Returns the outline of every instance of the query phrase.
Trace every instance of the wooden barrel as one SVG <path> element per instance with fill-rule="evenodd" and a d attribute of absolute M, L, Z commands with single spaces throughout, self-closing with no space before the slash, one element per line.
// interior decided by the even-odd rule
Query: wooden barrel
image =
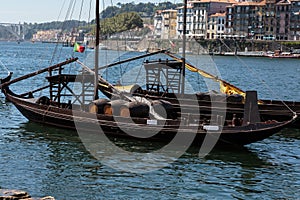
<path fill-rule="evenodd" d="M 148 118 L 149 116 L 149 106 L 147 104 L 139 102 L 128 102 L 127 105 L 129 112 L 130 116 L 133 117 L 144 118 Z M 123 116 L 122 114 L 121 116 Z"/>
<path fill-rule="evenodd" d="M 113 100 L 104 106 L 104 114 L 108 115 L 112 115 L 126 117 L 131 117 L 148 118 L 149 116 L 149 107 L 147 104 L 138 102 L 129 102 L 122 100 Z"/>
<path fill-rule="evenodd" d="M 120 116 L 125 117 L 130 117 L 130 111 L 128 107 L 128 102 L 127 104 L 120 107 Z"/>
<path fill-rule="evenodd" d="M 126 109 L 126 103 L 128 103 L 127 101 L 123 100 L 113 100 L 109 102 L 108 101 L 107 105 L 104 106 L 104 114 L 109 115 L 122 116 L 120 115 L 121 111 L 122 110 Z M 123 114 L 126 111 L 122 111 Z"/>
<path fill-rule="evenodd" d="M 136 84 L 134 84 L 130 91 L 131 95 L 133 93 L 138 93 L 143 90 L 142 89 L 140 86 L 141 85 Z"/>
<path fill-rule="evenodd" d="M 112 108 L 110 104 L 106 104 L 106 106 L 105 104 L 103 110 L 104 108 L 104 114 L 107 115 L 112 115 L 113 113 Z"/>
<path fill-rule="evenodd" d="M 155 100 L 151 103 L 155 112 L 161 116 L 166 118 L 169 119 L 176 119 L 178 116 L 176 111 L 172 104 L 170 102 L 163 100 Z"/>
<path fill-rule="evenodd" d="M 46 105 L 50 105 L 50 99 L 46 96 L 43 96 L 39 97 L 36 101 L 37 104 Z"/>
<path fill-rule="evenodd" d="M 90 103 L 89 106 L 89 111 L 90 113 L 105 114 L 104 112 L 105 110 L 105 106 L 107 106 L 109 102 L 109 100 L 107 99 L 102 98 L 95 100 Z"/>

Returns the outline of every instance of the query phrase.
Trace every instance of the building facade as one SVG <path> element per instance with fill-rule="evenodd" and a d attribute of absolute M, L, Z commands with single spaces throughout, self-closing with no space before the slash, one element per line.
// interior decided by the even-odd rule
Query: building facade
<path fill-rule="evenodd" d="M 162 30 L 162 12 L 161 10 L 157 10 L 154 16 L 154 36 L 157 38 L 161 38 Z"/>
<path fill-rule="evenodd" d="M 290 40 L 300 40 L 300 0 L 293 0 L 291 3 L 291 7 L 290 24 Z"/>
<path fill-rule="evenodd" d="M 162 39 L 172 39 L 176 38 L 177 16 L 177 10 L 165 10 L 163 11 L 162 12 L 162 26 L 161 31 L 162 29 L 161 38 Z"/>
<path fill-rule="evenodd" d="M 209 16 L 208 24 L 208 28 L 207 32 L 206 39 L 211 39 L 224 38 L 225 30 L 225 26 L 226 14 L 224 13 L 217 13 Z"/>
<path fill-rule="evenodd" d="M 291 6 L 291 2 L 288 0 L 281 0 L 275 4 L 276 18 L 276 40 L 289 40 L 290 38 L 290 22 Z"/>
<path fill-rule="evenodd" d="M 189 5 L 187 6 L 186 21 L 186 33 L 185 33 L 188 38 L 191 37 L 193 37 L 194 33 L 193 24 L 194 23 L 193 16 L 194 18 L 193 7 Z M 177 27 L 176 25 L 177 33 L 177 38 L 182 38 L 183 34 L 184 26 L 184 7 L 181 7 L 177 8 Z"/>
<path fill-rule="evenodd" d="M 224 38 L 241 38 L 255 40 L 300 40 L 300 0 L 255 0 L 251 1 L 241 0 L 199 0 L 195 1 L 188 1 L 186 19 L 186 34 L 187 38 L 209 39 Z M 154 19 L 155 33 L 159 38 L 167 39 L 174 38 L 182 38 L 184 26 L 184 7 L 180 7 L 175 10 L 169 10 L 157 12 Z M 175 20 L 175 14 L 176 16 L 176 23 Z"/>

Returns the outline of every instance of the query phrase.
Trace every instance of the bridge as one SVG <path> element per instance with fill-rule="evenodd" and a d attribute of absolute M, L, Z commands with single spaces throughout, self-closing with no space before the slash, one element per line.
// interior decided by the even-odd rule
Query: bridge
<path fill-rule="evenodd" d="M 9 23 L 0 23 L 0 29 L 6 30 L 8 32 L 18 41 L 23 41 L 25 39 L 25 35 L 26 35 L 28 30 L 25 24 L 20 24 L 22 23 L 17 24 Z"/>

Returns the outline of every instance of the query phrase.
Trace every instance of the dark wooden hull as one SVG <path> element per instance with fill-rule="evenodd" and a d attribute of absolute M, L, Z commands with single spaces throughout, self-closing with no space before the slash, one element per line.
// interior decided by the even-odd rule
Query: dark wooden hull
<path fill-rule="evenodd" d="M 171 120 L 162 125 L 147 125 L 147 119 L 143 118 L 133 119 L 124 117 L 119 117 L 116 123 L 114 116 L 101 115 L 97 114 L 97 120 L 92 120 L 95 118 L 95 114 L 63 108 L 38 104 L 32 99 L 27 99 L 21 98 L 6 90 L 5 94 L 8 101 L 11 101 L 22 114 L 31 121 L 62 128 L 76 130 L 75 121 L 80 124 L 80 132 L 92 132 L 96 134 L 99 132 L 92 128 L 95 125 L 99 125 L 105 134 L 110 136 L 121 137 L 136 138 L 125 133 L 128 131 L 147 134 L 155 131 L 159 132 L 150 138 L 140 139 L 143 140 L 152 140 L 168 142 L 174 138 L 178 132 L 179 123 Z M 254 125 L 235 127 L 223 127 L 221 134 L 219 138 L 219 132 L 210 132 L 208 135 L 206 130 L 197 127 L 195 131 L 195 126 L 183 126 L 181 130 L 184 134 L 181 141 L 184 141 L 184 138 L 189 138 L 195 133 L 194 145 L 201 146 L 204 139 L 207 135 L 213 138 L 218 136 L 217 145 L 231 144 L 238 145 L 245 145 L 262 140 L 278 132 L 289 125 L 295 120 L 291 119 L 289 121 L 273 123 L 270 124 L 264 123 L 258 125 Z"/>
<path fill-rule="evenodd" d="M 197 95 L 191 94 L 187 94 L 183 96 L 179 95 L 169 94 L 162 94 L 148 93 L 146 90 L 141 93 L 139 92 L 133 93 L 134 96 L 138 96 L 153 100 L 165 100 L 170 102 L 182 112 L 189 112 L 195 110 L 195 105 L 201 114 L 210 114 L 212 109 L 212 104 L 209 95 L 203 98 L 199 98 Z M 265 103 L 258 105 L 260 114 L 263 121 L 270 120 L 285 121 L 289 120 L 292 115 L 293 117 L 293 112 L 297 113 L 297 115 L 300 115 L 300 102 L 289 101 L 261 100 Z M 226 115 L 227 119 L 232 119 L 233 114 L 240 118 L 244 117 L 243 116 L 244 110 L 244 103 L 240 102 L 232 102 L 225 99 L 225 100 L 218 102 L 218 100 L 214 100 L 214 111 L 219 112 L 224 112 L 224 107 L 226 107 Z M 101 88 L 100 86 L 101 91 L 106 94 L 108 98 L 111 98 L 111 91 L 107 91 L 107 88 Z M 296 128 L 300 129 L 300 120 L 295 121 L 297 122 L 291 124 L 290 127 Z"/>

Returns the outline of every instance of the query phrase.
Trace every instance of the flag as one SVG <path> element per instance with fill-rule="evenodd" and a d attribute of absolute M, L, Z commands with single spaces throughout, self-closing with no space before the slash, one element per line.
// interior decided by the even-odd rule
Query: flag
<path fill-rule="evenodd" d="M 175 45 L 170 39 L 169 41 L 170 43 L 173 48 L 175 47 Z"/>
<path fill-rule="evenodd" d="M 85 49 L 85 47 L 80 45 L 76 42 L 74 45 L 74 52 L 78 52 L 83 53 Z"/>

